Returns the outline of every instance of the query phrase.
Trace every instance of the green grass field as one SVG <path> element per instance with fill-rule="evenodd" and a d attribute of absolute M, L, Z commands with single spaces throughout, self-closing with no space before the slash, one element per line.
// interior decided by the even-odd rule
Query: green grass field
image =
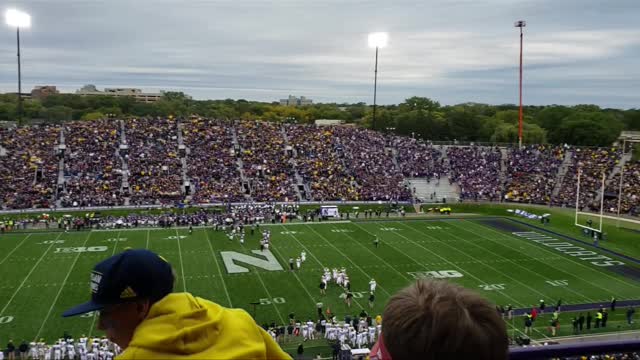
<path fill-rule="evenodd" d="M 317 301 L 322 302 L 341 318 L 346 314 L 358 314 L 363 307 L 371 314 L 381 313 L 388 297 L 420 276 L 443 277 L 479 292 L 497 304 L 529 307 L 544 298 L 550 306 L 561 298 L 564 304 L 600 303 L 607 306 L 612 295 L 621 300 L 640 299 L 640 282 L 611 271 L 608 266 L 595 266 L 593 260 L 583 260 L 521 237 L 491 225 L 481 218 L 463 219 L 368 221 L 332 223 L 265 225 L 272 233 L 271 251 L 283 270 L 269 271 L 240 262 L 235 263 L 249 270 L 243 273 L 229 273 L 220 252 L 234 252 L 261 258 L 250 251 L 259 249 L 259 231 L 253 236 L 248 236 L 244 245 L 228 239 L 225 233 L 197 228 L 191 236 L 186 229 L 125 230 L 119 231 L 9 233 L 0 237 L 0 341 L 44 338 L 50 341 L 66 331 L 75 336 L 95 334 L 96 317 L 92 315 L 63 319 L 60 314 L 69 307 L 89 299 L 88 277 L 93 264 L 128 247 L 152 249 L 171 262 L 177 273 L 176 291 L 187 291 L 227 306 L 244 308 L 253 313 L 251 302 L 257 302 L 255 319 L 259 323 L 287 323 L 291 311 L 300 319 L 315 318 Z M 331 283 L 324 297 L 318 290 L 323 267 L 346 267 L 355 295 L 353 307 L 347 308 L 336 285 Z M 633 330 L 624 322 L 623 309 L 610 316 L 610 327 L 597 331 Z M 288 258 L 299 256 L 304 249 L 308 257 L 300 270 L 289 272 Z M 378 282 L 373 310 L 368 305 L 368 282 L 372 277 Z M 570 319 L 574 314 L 562 313 L 560 335 L 571 335 Z M 547 321 L 543 319 L 537 322 L 533 337 L 545 338 Z M 510 331 L 521 331 L 522 320 L 518 318 L 509 327 Z M 379 249 L 373 246 L 374 233 L 382 240 Z M 520 231 L 537 231 L 523 226 Z"/>

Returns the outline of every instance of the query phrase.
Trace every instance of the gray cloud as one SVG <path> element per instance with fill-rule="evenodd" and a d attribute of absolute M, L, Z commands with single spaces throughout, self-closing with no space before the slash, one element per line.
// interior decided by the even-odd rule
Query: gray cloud
<path fill-rule="evenodd" d="M 389 31 L 391 44 L 380 52 L 378 100 L 382 103 L 396 103 L 411 95 L 428 96 L 446 104 L 470 101 L 494 103 L 515 103 L 517 99 L 518 32 L 513 26 L 514 20 L 525 19 L 529 25 L 525 30 L 525 102 L 530 104 L 589 103 L 622 108 L 638 107 L 640 96 L 632 90 L 640 85 L 640 72 L 634 62 L 640 54 L 640 26 L 634 18 L 640 11 L 638 0 L 617 0 L 603 3 L 595 0 L 526 0 L 336 1 L 283 0 L 213 1 L 144 0 L 136 1 L 27 0 L 15 5 L 33 15 L 33 27 L 22 32 L 24 88 L 40 84 L 54 84 L 69 92 L 86 83 L 94 83 L 100 87 L 117 86 L 182 90 L 198 98 L 240 98 L 269 101 L 291 94 L 311 96 L 318 101 L 372 102 L 374 50 L 367 48 L 366 37 L 369 31 Z M 7 27 L 0 34 L 0 91 L 15 91 L 15 34 Z"/>

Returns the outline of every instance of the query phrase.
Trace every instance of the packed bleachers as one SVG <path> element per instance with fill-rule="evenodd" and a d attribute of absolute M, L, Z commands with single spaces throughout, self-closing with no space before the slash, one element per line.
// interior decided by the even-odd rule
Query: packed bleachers
<path fill-rule="evenodd" d="M 34 126 L 8 129 L 0 128 L 0 146 L 6 150 L 8 156 L 0 158 L 0 207 L 11 209 L 38 208 L 47 208 L 54 204 L 53 200 L 55 195 L 58 171 L 58 159 L 55 152 L 55 147 L 59 142 L 60 126 Z"/>
<path fill-rule="evenodd" d="M 551 200 L 552 193 L 555 185 L 558 172 L 564 158 L 565 149 L 563 147 L 544 145 L 531 145 L 518 149 L 511 149 L 508 154 L 507 165 L 507 186 L 505 190 L 505 199 L 509 201 L 542 204 L 548 204 Z"/>
<path fill-rule="evenodd" d="M 358 194 L 353 177 L 347 173 L 343 154 L 339 151 L 341 147 L 333 127 L 318 127 L 311 125 L 287 125 L 286 130 L 287 136 L 292 147 L 297 152 L 296 163 L 298 173 L 303 177 L 304 181 L 310 184 L 311 194 L 311 199 L 316 201 L 333 200 L 355 200 Z"/>
<path fill-rule="evenodd" d="M 580 204 L 583 209 L 598 209 L 597 199 L 603 172 L 608 178 L 621 157 L 621 150 L 614 148 L 574 148 L 567 146 L 530 145 L 520 149 L 504 149 L 476 146 L 458 146 L 438 147 L 410 138 L 384 134 L 353 126 L 318 126 L 252 121 L 227 121 L 208 119 L 141 118 L 123 121 L 128 150 L 121 152 L 123 159 L 118 158 L 118 147 L 123 136 L 118 120 L 76 121 L 63 125 L 67 148 L 64 158 L 65 188 L 57 194 L 61 206 L 122 206 L 128 197 L 131 205 L 166 204 L 187 200 L 197 204 L 254 201 L 299 201 L 296 186 L 300 184 L 309 190 L 303 200 L 328 201 L 409 201 L 413 199 L 406 180 L 412 178 L 440 179 L 445 176 L 460 187 L 460 200 L 507 201 L 574 206 L 578 168 L 582 170 Z M 59 142 L 61 126 L 33 126 L 0 130 L 0 144 L 7 154 L 0 162 L 3 185 L 0 189 L 1 207 L 11 209 L 54 206 L 58 164 L 54 148 Z M 639 213 L 639 164 L 627 164 L 621 212 L 625 214 Z M 608 180 L 606 210 L 616 213 L 618 176 Z M 121 192 L 124 165 L 128 165 L 129 194 Z M 560 179 L 559 170 L 567 153 L 571 154 L 565 177 Z M 183 180 L 190 180 L 193 191 L 189 200 L 182 190 Z M 189 153 L 180 153 L 178 145 L 181 134 Z"/>
<path fill-rule="evenodd" d="M 358 194 L 356 200 L 371 201 L 377 201 L 396 200 L 403 201 L 411 199 L 410 189 L 403 184 L 404 180 L 402 174 L 393 162 L 392 154 L 386 149 L 386 139 L 383 134 L 369 130 L 361 129 L 354 127 L 334 127 L 334 132 L 340 139 L 341 150 L 344 154 L 346 168 L 357 184 Z"/>
<path fill-rule="evenodd" d="M 205 119 L 192 119 L 184 122 L 183 133 L 185 144 L 190 151 L 187 163 L 187 175 L 195 189 L 192 201 L 196 203 L 209 203 L 230 201 L 234 202 L 243 200 L 244 196 L 234 153 L 231 128 L 228 122 Z"/>
<path fill-rule="evenodd" d="M 396 136 L 390 139 L 390 145 L 397 150 L 397 160 L 404 177 L 422 177 L 431 179 L 441 174 L 443 159 L 441 159 L 441 151 L 430 145 L 412 138 Z"/>
<path fill-rule="evenodd" d="M 640 161 L 635 160 L 630 163 L 625 164 L 622 176 L 623 181 L 622 186 L 622 195 L 620 205 L 620 213 L 625 214 L 640 215 Z M 619 173 L 613 176 L 609 185 L 606 189 L 605 194 L 615 194 L 616 197 L 619 192 L 621 174 Z M 617 198 L 610 197 L 605 199 L 605 210 L 613 213 L 617 213 L 618 202 Z"/>
<path fill-rule="evenodd" d="M 181 163 L 178 156 L 177 121 L 173 118 L 141 118 L 125 120 L 125 130 L 129 145 L 128 163 L 130 172 L 129 181 L 131 188 L 131 203 L 139 205 L 146 204 L 170 203 L 181 199 Z"/>
<path fill-rule="evenodd" d="M 607 149 L 595 148 L 577 148 L 573 150 L 572 162 L 570 167 L 563 179 L 562 186 L 559 193 L 552 201 L 553 204 L 564 206 L 575 206 L 576 196 L 576 191 L 578 180 L 578 170 L 582 170 L 580 182 L 580 198 L 579 200 L 580 208 L 599 208 L 599 204 L 592 203 L 597 197 L 602 185 L 602 175 L 606 175 L 610 173 L 615 165 L 619 162 L 621 155 L 621 150 L 614 148 Z"/>
<path fill-rule="evenodd" d="M 500 163 L 502 155 L 499 149 L 473 146 L 471 147 L 450 147 L 447 151 L 447 156 L 449 160 L 449 181 L 456 182 L 461 186 L 461 199 L 480 200 L 487 200 L 496 201 L 501 198 L 500 187 Z"/>
<path fill-rule="evenodd" d="M 116 153 L 119 143 L 119 122 L 109 119 L 91 122 L 81 121 L 70 122 L 64 125 L 65 143 L 67 148 L 65 152 L 64 171 L 66 182 L 65 191 L 60 197 L 63 207 L 82 206 L 110 206 L 123 205 L 123 198 L 120 193 L 120 189 L 122 181 L 122 174 L 121 165 Z"/>
<path fill-rule="evenodd" d="M 246 176 L 250 179 L 253 199 L 257 201 L 282 201 L 295 199 L 294 187 L 294 171 L 291 163 L 292 159 L 286 155 L 284 140 L 278 124 L 270 122 L 257 121 L 240 121 L 237 125 L 238 140 L 242 149 L 241 155 L 243 163 L 243 169 Z"/>

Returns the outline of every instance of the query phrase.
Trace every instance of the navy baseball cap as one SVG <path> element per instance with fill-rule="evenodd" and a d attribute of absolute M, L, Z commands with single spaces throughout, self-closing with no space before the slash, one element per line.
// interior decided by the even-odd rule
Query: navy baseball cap
<path fill-rule="evenodd" d="M 150 251 L 141 249 L 132 249 L 113 256 L 97 264 L 91 273 L 90 280 L 91 300 L 65 311 L 62 316 L 67 317 L 83 314 L 89 312 L 103 309 L 105 305 L 118 304 L 141 298 L 148 298 L 155 302 L 172 292 L 174 280 L 173 270 L 170 264 L 160 256 Z"/>

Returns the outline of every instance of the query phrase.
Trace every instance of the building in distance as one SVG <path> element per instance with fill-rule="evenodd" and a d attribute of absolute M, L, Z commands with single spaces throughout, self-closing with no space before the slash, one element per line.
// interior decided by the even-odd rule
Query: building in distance
<path fill-rule="evenodd" d="M 45 86 L 35 86 L 31 91 L 31 98 L 38 99 L 42 100 L 43 99 L 51 95 L 59 94 L 59 92 L 55 86 L 47 85 L 43 85 Z"/>
<path fill-rule="evenodd" d="M 306 96 L 301 96 L 300 98 L 294 97 L 296 96 L 289 95 L 287 99 L 280 99 L 280 105 L 285 106 L 302 106 L 311 105 L 313 104 L 313 100 L 305 97 Z"/>
<path fill-rule="evenodd" d="M 121 97 L 126 96 L 133 97 L 135 100 L 146 103 L 152 103 L 161 99 L 164 93 L 163 91 L 157 93 L 143 92 L 142 90 L 134 88 L 106 88 L 102 91 L 98 90 L 95 85 L 88 84 L 76 91 L 76 94 L 83 96 L 106 96 Z"/>

